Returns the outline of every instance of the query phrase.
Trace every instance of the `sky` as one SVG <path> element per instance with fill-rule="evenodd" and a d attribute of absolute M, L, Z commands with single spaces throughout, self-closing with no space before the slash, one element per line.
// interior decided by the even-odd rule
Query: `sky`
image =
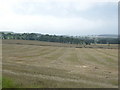
<path fill-rule="evenodd" d="M 18 33 L 38 33 L 47 34 L 66 35 L 78 36 L 81 35 L 89 35 L 108 34 L 117 34 L 118 32 L 118 0 L 0 0 L 0 31 L 12 31 Z"/>

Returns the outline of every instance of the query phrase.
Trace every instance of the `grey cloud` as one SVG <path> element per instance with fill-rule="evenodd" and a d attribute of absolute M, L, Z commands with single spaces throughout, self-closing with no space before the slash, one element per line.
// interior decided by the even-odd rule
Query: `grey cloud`
<path fill-rule="evenodd" d="M 116 33 L 117 29 L 117 7 L 116 9 L 117 4 L 115 3 L 100 3 L 102 4 L 95 3 L 94 5 L 90 6 L 85 6 L 79 3 L 73 2 L 50 2 L 23 2 L 16 4 L 12 5 L 12 9 L 13 9 L 11 12 L 13 11 L 13 15 L 9 16 L 9 14 L 6 20 L 6 17 L 2 18 L 0 16 L 2 22 L 0 22 L 0 28 L 4 26 L 5 26 L 5 28 L 9 26 L 10 28 L 8 29 L 18 32 L 37 32 L 41 33 L 60 34 L 75 35 L 86 34 L 111 33 Z M 12 16 L 13 20 L 11 18 Z"/>

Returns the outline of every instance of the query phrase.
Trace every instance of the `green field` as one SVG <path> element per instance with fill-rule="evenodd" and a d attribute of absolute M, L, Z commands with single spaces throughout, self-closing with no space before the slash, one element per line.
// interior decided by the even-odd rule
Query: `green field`
<path fill-rule="evenodd" d="M 118 86 L 118 52 L 117 45 L 111 45 L 109 49 L 107 45 L 92 45 L 87 48 L 75 48 L 79 45 L 72 45 L 56 43 L 52 43 L 36 41 L 13 40 L 4 40 L 3 43 L 2 47 L 3 51 L 2 64 L 2 71 L 3 75 L 5 78 L 9 78 L 8 83 L 12 82 L 12 86 L 10 83 L 10 86 L 4 83 L 8 80 L 4 79 L 3 78 L 4 87 L 8 87 L 27 88 L 79 88 L 117 88 Z M 103 48 L 98 48 L 101 47 Z"/>

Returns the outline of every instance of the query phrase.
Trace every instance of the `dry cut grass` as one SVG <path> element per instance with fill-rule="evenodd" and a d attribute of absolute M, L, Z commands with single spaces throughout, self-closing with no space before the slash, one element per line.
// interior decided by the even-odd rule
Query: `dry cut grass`
<path fill-rule="evenodd" d="M 17 87 L 22 87 L 29 88 L 33 87 L 42 88 L 117 88 L 118 86 L 118 50 L 116 49 L 110 49 L 90 48 L 77 48 L 63 47 L 59 47 L 53 46 L 55 47 L 47 46 L 27 45 L 26 44 L 22 45 L 13 43 L 15 44 L 9 44 L 10 42 L 8 43 L 3 43 L 3 58 L 2 62 L 3 66 L 3 76 L 11 78 L 15 82 Z"/>

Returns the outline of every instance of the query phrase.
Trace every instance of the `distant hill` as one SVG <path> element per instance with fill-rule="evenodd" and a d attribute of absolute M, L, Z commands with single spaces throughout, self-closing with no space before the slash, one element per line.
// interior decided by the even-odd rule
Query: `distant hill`
<path fill-rule="evenodd" d="M 5 33 L 6 34 L 11 33 L 15 33 L 11 31 L 0 31 L 0 33 Z"/>
<path fill-rule="evenodd" d="M 87 37 L 94 38 L 118 38 L 118 35 L 116 34 L 101 34 L 99 35 L 90 35 Z"/>
<path fill-rule="evenodd" d="M 116 34 L 100 34 L 102 35 L 97 35 L 97 37 L 104 38 L 118 38 L 118 35 Z"/>

